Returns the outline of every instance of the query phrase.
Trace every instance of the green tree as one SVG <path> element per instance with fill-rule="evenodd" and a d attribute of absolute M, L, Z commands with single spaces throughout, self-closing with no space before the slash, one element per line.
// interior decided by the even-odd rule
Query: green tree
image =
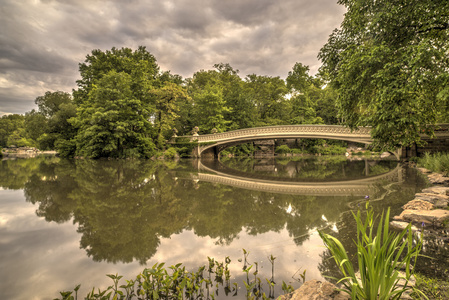
<path fill-rule="evenodd" d="M 39 113 L 45 116 L 45 117 L 50 118 L 56 114 L 59 111 L 62 104 L 72 102 L 72 97 L 69 93 L 60 91 L 52 92 L 48 91 L 42 96 L 38 96 L 35 100 L 35 102 L 38 106 Z"/>
<path fill-rule="evenodd" d="M 79 64 L 79 68 L 81 79 L 77 81 L 78 89 L 73 92 L 74 97 L 77 104 L 83 103 L 89 99 L 89 93 L 92 89 L 94 84 L 104 76 L 108 74 L 111 70 L 118 73 L 122 72 L 131 76 L 131 89 L 135 98 L 141 101 L 148 100 L 148 92 L 156 82 L 159 70 L 155 57 L 147 51 L 145 47 L 141 46 L 133 52 L 131 48 L 120 48 L 122 49 L 113 48 L 104 52 L 98 49 L 93 50 L 91 55 L 87 55 L 84 63 Z"/>
<path fill-rule="evenodd" d="M 244 88 L 245 83 L 238 74 L 240 71 L 235 69 L 227 63 L 214 64 L 218 77 L 219 83 L 222 89 L 223 98 L 229 110 L 224 112 L 224 118 L 231 123 L 226 126 L 231 130 L 254 127 L 256 117 L 257 117 L 255 108 L 248 97 L 245 97 Z"/>
<path fill-rule="evenodd" d="M 0 118 L 0 147 L 5 147 L 9 146 L 8 141 L 9 137 L 16 131 L 24 128 L 24 121 L 25 117 L 22 115 L 16 114 L 13 114 L 9 115 L 5 115 Z"/>
<path fill-rule="evenodd" d="M 79 129 L 76 138 L 76 151 L 77 155 L 94 158 L 105 157 L 142 157 L 147 158 L 153 155 L 154 145 L 150 137 L 152 128 L 150 121 L 151 113 L 143 101 L 135 97 L 132 88 L 132 76 L 123 72 L 118 73 L 114 71 L 110 71 L 95 83 L 88 95 L 88 99 L 80 105 L 77 117 L 73 119 L 72 123 Z"/>
<path fill-rule="evenodd" d="M 405 146 L 415 142 L 420 142 L 420 134 L 425 133 L 429 135 L 433 134 L 432 128 L 427 126 L 447 117 L 449 93 L 449 51 L 449 2 L 433 0 L 425 1 L 414 0 L 408 1 L 340 0 L 338 4 L 345 5 L 347 12 L 340 28 L 335 30 L 321 50 L 319 56 L 323 63 L 323 70 L 339 93 L 337 103 L 343 121 L 352 128 L 359 126 L 373 126 L 372 137 L 386 148 Z"/>
<path fill-rule="evenodd" d="M 214 70 L 206 71 L 202 70 L 195 73 L 193 79 L 189 80 L 189 92 L 193 100 L 192 116 L 195 121 L 192 125 L 199 127 L 201 133 L 211 133 L 211 130 L 215 128 L 219 132 L 226 131 L 229 127 L 230 121 L 226 118 L 232 110 L 227 104 L 224 97 L 225 93 L 228 93 L 227 88 L 224 88 L 225 84 L 220 77 L 220 73 Z"/>
<path fill-rule="evenodd" d="M 47 119 L 43 113 L 38 112 L 33 109 L 29 112 L 25 113 L 25 117 L 24 124 L 25 130 L 28 137 L 33 140 L 33 141 L 37 146 L 37 142 L 40 136 L 44 134 L 48 130 Z"/>
<path fill-rule="evenodd" d="M 292 106 L 291 110 L 290 119 L 290 124 L 316 124 L 323 123 L 323 120 L 317 116 L 316 110 L 317 106 L 317 101 L 322 97 L 321 83 L 316 79 L 309 75 L 309 67 L 297 62 L 293 68 L 293 70 L 288 73 L 286 80 L 288 89 L 291 95 L 290 101 Z"/>
<path fill-rule="evenodd" d="M 76 107 L 72 97 L 69 93 L 60 91 L 53 92 L 47 91 L 44 95 L 36 98 L 35 102 L 38 106 L 38 112 L 33 110 L 25 115 L 25 127 L 27 136 L 33 140 L 40 150 L 51 150 L 56 149 L 63 156 L 72 156 L 74 153 L 74 143 L 69 151 L 60 145 L 67 144 L 67 141 L 72 140 L 76 134 L 76 130 L 68 120 L 76 115 Z"/>
<path fill-rule="evenodd" d="M 286 101 L 285 97 L 288 92 L 285 81 L 278 77 L 261 76 L 254 74 L 246 76 L 245 83 L 245 97 L 247 97 L 255 108 L 257 113 L 257 120 L 255 126 L 262 126 L 286 124 L 286 120 L 288 120 L 288 113 L 291 107 L 288 101 Z"/>
<path fill-rule="evenodd" d="M 204 89 L 199 91 L 195 95 L 195 113 L 197 122 L 200 129 L 202 133 L 211 133 L 212 129 L 217 129 L 217 132 L 222 132 L 227 130 L 227 125 L 231 122 L 225 119 L 225 114 L 232 110 L 227 106 L 223 97 L 223 93 L 222 89 L 218 86 L 206 85 Z"/>
<path fill-rule="evenodd" d="M 155 141 L 156 140 L 160 149 L 165 145 L 165 139 L 170 137 L 172 135 L 175 122 L 179 117 L 178 113 L 181 105 L 186 102 L 190 101 L 190 98 L 187 94 L 186 89 L 172 82 L 166 82 L 162 88 L 150 90 L 150 94 L 154 97 L 155 109 L 154 125 L 156 133 Z"/>

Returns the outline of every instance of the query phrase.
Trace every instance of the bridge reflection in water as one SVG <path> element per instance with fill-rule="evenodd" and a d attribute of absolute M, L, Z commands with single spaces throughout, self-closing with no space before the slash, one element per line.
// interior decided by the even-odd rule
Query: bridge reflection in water
<path fill-rule="evenodd" d="M 375 194 L 380 188 L 379 183 L 401 183 L 403 180 L 403 168 L 398 162 L 394 169 L 383 174 L 372 176 L 368 176 L 361 179 L 351 179 L 347 180 L 318 182 L 314 181 L 300 181 L 296 179 L 276 177 L 266 175 L 249 173 L 233 169 L 226 166 L 217 160 L 212 160 L 198 159 L 196 162 L 198 170 L 198 175 L 191 175 L 193 180 L 221 184 L 251 190 L 276 193 L 300 195 L 307 195 L 324 196 L 328 195 L 337 196 L 362 196 Z"/>

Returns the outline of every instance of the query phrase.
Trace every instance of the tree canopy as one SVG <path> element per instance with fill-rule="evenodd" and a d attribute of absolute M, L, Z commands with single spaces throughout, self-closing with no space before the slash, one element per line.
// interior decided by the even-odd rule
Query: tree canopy
<path fill-rule="evenodd" d="M 216 63 L 211 70 L 201 70 L 184 80 L 181 76 L 160 70 L 155 58 L 144 46 L 134 51 L 128 48 L 105 50 L 94 49 L 79 66 L 81 79 L 77 81 L 78 88 L 71 94 L 59 91 L 46 93 L 36 98 L 37 110 L 30 111 L 24 116 L 9 116 L 0 119 L 0 146 L 38 146 L 41 150 L 54 149 L 63 157 L 79 156 L 92 158 L 109 157 L 136 157 L 147 158 L 167 148 L 167 142 L 174 134 L 187 135 L 197 128 L 200 134 L 206 134 L 259 126 L 294 124 L 321 123 L 325 120 L 333 124 L 338 121 L 335 117 L 335 94 L 330 86 L 323 86 L 323 80 L 309 75 L 309 67 L 297 62 L 285 80 L 280 77 L 251 74 L 243 78 L 239 76 L 239 71 L 227 63 Z"/>
<path fill-rule="evenodd" d="M 370 0 L 340 0 L 339 4 L 344 5 L 347 10 L 342 25 L 331 34 L 328 41 L 320 50 L 319 57 L 323 61 L 322 72 L 337 90 L 338 94 L 337 104 L 343 122 L 353 128 L 360 126 L 372 126 L 372 136 L 384 148 L 394 148 L 420 142 L 420 134 L 425 133 L 432 136 L 433 129 L 430 125 L 440 121 L 447 121 L 449 92 L 449 2 L 434 0 L 425 1 L 415 0 L 380 1 Z"/>

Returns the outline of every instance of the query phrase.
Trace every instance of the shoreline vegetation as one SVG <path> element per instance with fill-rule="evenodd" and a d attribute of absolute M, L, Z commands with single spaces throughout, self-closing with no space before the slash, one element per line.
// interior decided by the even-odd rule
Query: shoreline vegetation
<path fill-rule="evenodd" d="M 272 255 L 268 256 L 268 260 L 271 265 L 271 278 L 261 278 L 258 270 L 264 266 L 259 266 L 257 262 L 250 264 L 248 258 L 250 252 L 243 249 L 243 259 L 237 260 L 243 263 L 242 271 L 246 279 L 241 282 L 234 281 L 230 271 L 231 259 L 227 256 L 223 262 L 207 256 L 208 264 L 201 266 L 195 271 L 189 271 L 180 263 L 167 267 L 162 263 L 157 263 L 150 268 L 146 268 L 133 279 L 122 281 L 123 276 L 111 274 L 105 275 L 113 280 L 113 284 L 102 290 L 93 288 L 84 298 L 89 300 L 98 299 L 104 300 L 109 299 L 213 299 L 221 295 L 234 297 L 243 294 L 248 299 L 273 299 L 275 295 L 275 288 L 277 284 L 274 277 L 275 259 Z M 78 292 L 81 286 L 77 285 L 72 291 L 64 291 L 60 292 L 61 297 L 54 300 L 70 300 L 78 298 Z M 294 287 L 282 281 L 281 288 L 284 294 L 293 293 Z M 304 283 L 306 271 L 299 275 Z"/>
<path fill-rule="evenodd" d="M 413 278 L 413 271 L 423 244 L 423 237 L 415 239 L 410 224 L 399 233 L 389 229 L 389 210 L 378 219 L 368 201 L 365 209 L 352 214 L 357 224 L 357 244 L 358 256 L 357 265 L 353 264 L 341 242 L 330 235 L 319 231 L 320 236 L 342 272 L 343 278 L 332 278 L 342 285 L 342 289 L 332 288 L 339 295 L 340 299 L 373 299 L 380 295 L 378 299 L 401 299 L 403 294 L 427 297 L 415 284 Z M 157 263 L 151 268 L 144 269 L 135 279 L 125 280 L 126 284 L 119 283 L 123 276 L 106 274 L 113 281 L 112 285 L 103 290 L 93 288 L 84 299 L 213 299 L 223 292 L 227 296 L 236 296 L 240 293 L 244 293 L 246 299 L 300 299 L 306 295 L 300 288 L 295 291 L 292 286 L 282 282 L 282 289 L 284 296 L 275 294 L 274 266 L 276 257 L 268 256 L 271 265 L 272 275 L 270 279 L 262 280 L 258 273 L 259 267 L 258 262 L 253 265 L 248 263 L 249 252 L 243 249 L 243 265 L 242 270 L 247 278 L 243 282 L 244 289 L 239 290 L 239 283 L 231 281 L 231 275 L 229 265 L 231 261 L 227 256 L 224 262 L 217 261 L 213 258 L 208 257 L 209 264 L 199 267 L 197 272 L 188 272 L 181 263 L 166 268 L 164 263 Z M 80 284 L 71 291 L 60 292 L 61 298 L 54 299 L 66 300 L 77 299 Z M 421 286 L 426 282 L 438 283 L 421 276 L 419 282 Z M 303 284 L 306 280 L 306 270 L 300 275 Z"/>
<path fill-rule="evenodd" d="M 407 292 L 409 299 L 446 299 L 449 295 L 449 282 L 442 279 L 432 278 L 424 274 L 409 272 L 411 264 L 415 264 L 420 254 L 425 237 L 421 234 L 421 238 L 413 238 L 411 223 L 399 233 L 389 230 L 389 213 L 380 217 L 380 222 L 376 233 L 374 224 L 379 216 L 374 216 L 368 202 L 365 211 L 353 215 L 357 223 L 358 241 L 357 246 L 359 253 L 358 266 L 353 265 L 346 256 L 346 252 L 339 241 L 329 235 L 320 232 L 321 237 L 332 254 L 344 277 L 338 281 L 343 283 L 345 292 L 354 297 L 370 293 L 369 289 L 373 287 L 379 293 L 386 295 L 383 299 L 388 299 L 394 295 L 399 299 L 403 293 Z M 155 264 L 152 268 L 144 269 L 135 279 L 125 280 L 126 284 L 120 281 L 122 276 L 110 274 L 106 275 L 113 281 L 112 285 L 103 290 L 93 288 L 84 299 L 133 299 L 137 297 L 141 299 L 213 299 L 220 293 L 235 296 L 239 291 L 239 282 L 231 282 L 231 276 L 229 266 L 231 262 L 228 256 L 224 262 L 219 262 L 212 258 L 208 257 L 209 265 L 199 267 L 197 272 L 189 272 L 180 264 L 165 268 L 163 263 Z M 272 267 L 272 278 L 262 280 L 258 275 L 258 264 L 250 265 L 247 260 L 249 253 L 243 248 L 244 264 L 242 270 L 246 275 L 246 279 L 240 287 L 246 287 L 239 292 L 244 293 L 247 299 L 273 299 L 282 295 L 275 295 L 274 267 L 275 257 L 269 257 Z M 446 163 L 448 156 L 447 152 L 423 156 L 416 159 L 418 166 L 424 167 L 447 174 L 449 170 Z M 393 278 L 390 284 L 384 285 L 378 282 L 373 282 L 373 274 L 387 272 L 389 278 Z M 292 286 L 283 282 L 281 287 L 284 294 L 283 299 L 289 299 L 301 289 L 294 290 Z M 78 299 L 79 284 L 71 291 L 60 292 L 61 298 L 55 299 Z M 382 270 L 376 269 L 380 266 L 374 262 L 379 258 L 388 263 L 383 265 Z M 398 260 L 397 252 L 404 252 L 405 260 Z M 367 245 L 376 244 L 376 251 L 372 252 Z M 306 270 L 301 276 L 302 282 L 306 281 Z M 372 239 L 376 236 L 383 236 L 382 240 Z M 406 273 L 398 272 L 405 266 Z M 405 238 L 408 244 L 400 242 Z M 358 268 L 359 274 L 354 273 Z"/>

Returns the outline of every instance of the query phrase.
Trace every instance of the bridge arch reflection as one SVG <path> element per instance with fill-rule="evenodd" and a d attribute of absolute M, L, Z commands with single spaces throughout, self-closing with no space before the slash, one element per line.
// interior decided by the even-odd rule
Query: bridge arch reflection
<path fill-rule="evenodd" d="M 192 175 L 194 180 L 221 184 L 251 190 L 286 194 L 324 196 L 328 195 L 341 196 L 363 196 L 373 194 L 379 191 L 380 187 L 379 182 L 399 183 L 403 181 L 403 168 L 399 162 L 393 169 L 383 174 L 371 176 L 359 179 L 341 180 L 320 182 L 312 181 L 300 181 L 288 178 L 283 178 L 257 174 L 253 174 L 233 169 L 226 166 L 218 160 L 204 159 L 198 159 L 196 162 L 199 173 L 196 175 Z"/>

